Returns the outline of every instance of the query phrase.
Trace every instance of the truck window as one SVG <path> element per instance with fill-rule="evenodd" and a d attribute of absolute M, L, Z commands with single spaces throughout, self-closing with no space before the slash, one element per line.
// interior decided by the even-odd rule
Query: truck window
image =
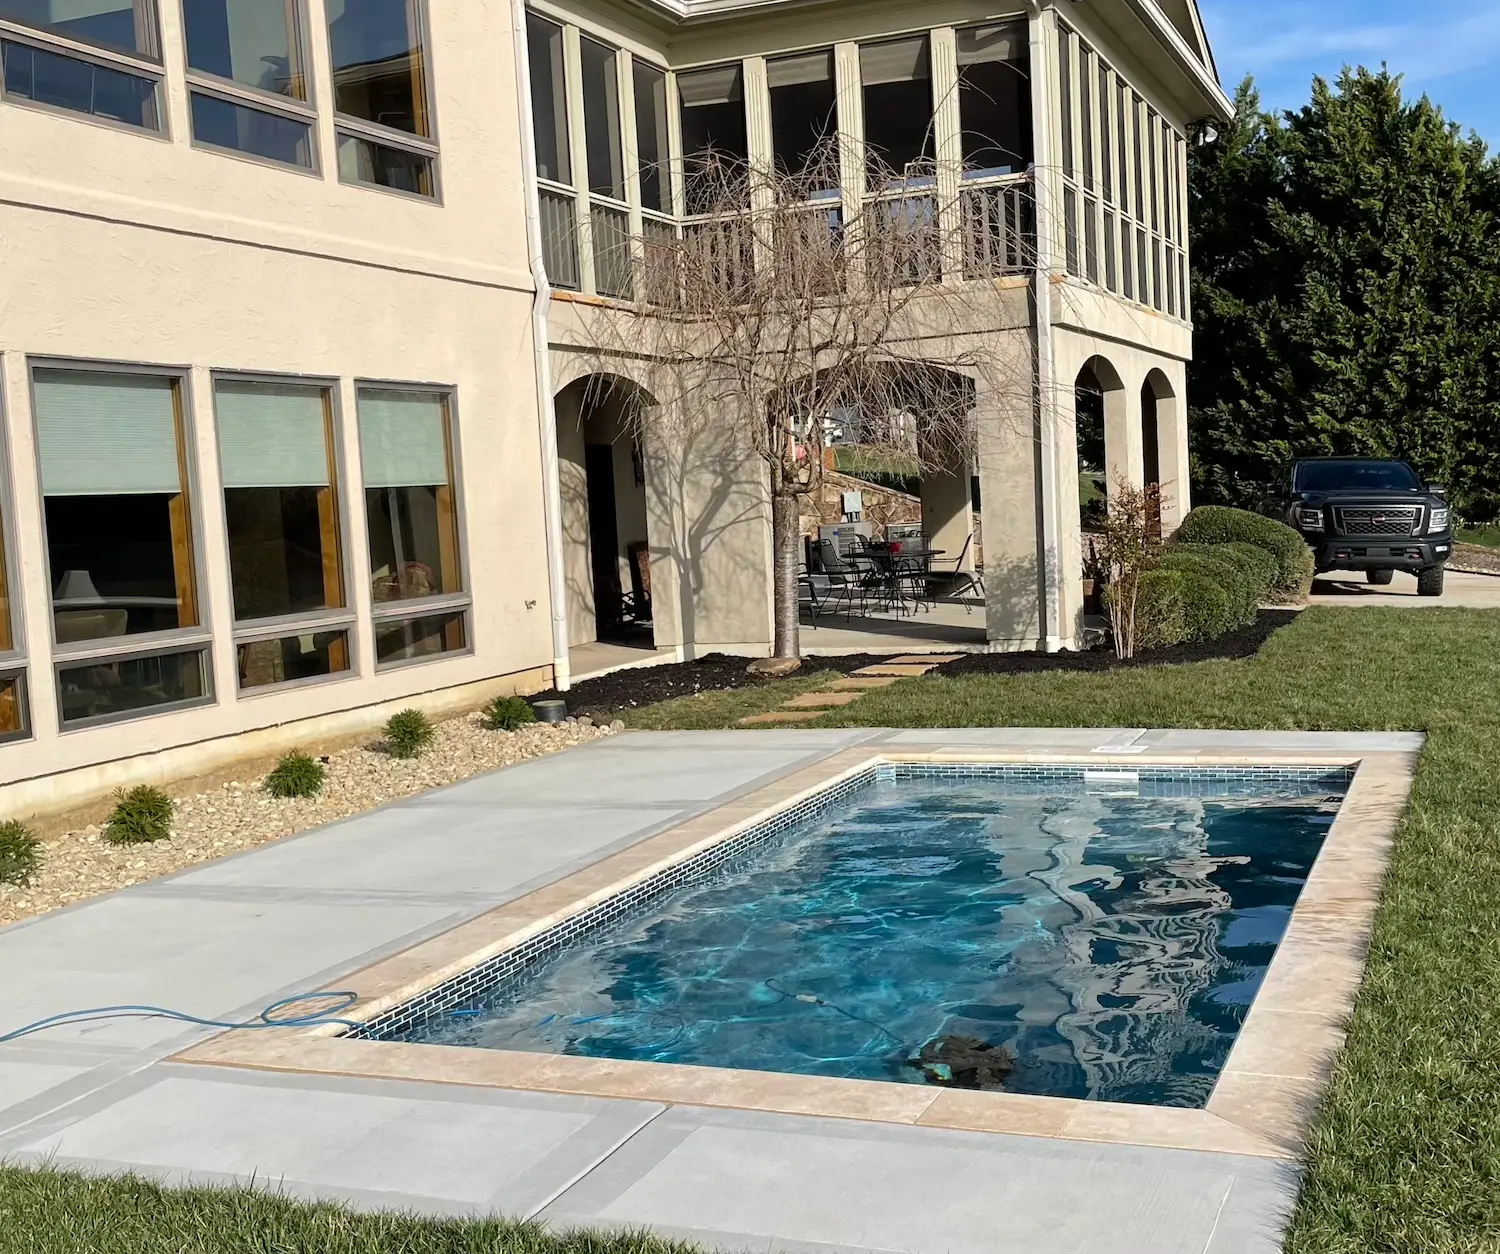
<path fill-rule="evenodd" d="M 1403 463 L 1390 461 L 1351 461 L 1310 462 L 1301 464 L 1295 470 L 1293 488 L 1299 492 L 1319 492 L 1352 490 L 1395 491 L 1421 490 L 1424 486 L 1412 469 Z"/>

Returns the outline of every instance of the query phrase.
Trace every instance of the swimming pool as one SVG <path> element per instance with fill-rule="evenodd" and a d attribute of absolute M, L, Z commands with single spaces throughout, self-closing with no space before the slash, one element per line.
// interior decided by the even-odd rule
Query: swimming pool
<path fill-rule="evenodd" d="M 1065 1097 L 1202 1107 L 1241 1026 L 1352 773 L 1321 768 L 1093 769 L 1084 766 L 886 763 L 858 774 L 587 909 L 367 1024 L 358 1034 L 369 1038 L 924 1084 L 950 1084 Z"/>

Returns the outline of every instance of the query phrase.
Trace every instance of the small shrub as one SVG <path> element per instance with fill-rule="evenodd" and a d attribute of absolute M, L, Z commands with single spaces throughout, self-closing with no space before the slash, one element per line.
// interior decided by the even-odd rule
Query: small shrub
<path fill-rule="evenodd" d="M 1178 569 L 1172 572 L 1177 577 L 1184 613 L 1184 641 L 1191 642 L 1214 640 L 1240 624 L 1237 609 L 1225 587 L 1212 577 L 1198 570 Z"/>
<path fill-rule="evenodd" d="M 132 845 L 170 839 L 174 803 L 163 791 L 152 786 L 141 785 L 130 789 L 117 791 L 117 804 L 105 823 L 103 835 L 106 841 L 115 845 Z"/>
<path fill-rule="evenodd" d="M 1212 547 L 1233 555 L 1258 588 L 1257 601 L 1266 600 L 1278 579 L 1278 564 L 1276 558 L 1265 548 L 1246 542 L 1230 542 Z"/>
<path fill-rule="evenodd" d="M 536 714 L 530 704 L 522 697 L 513 695 L 496 698 L 486 706 L 482 714 L 482 722 L 484 727 L 490 730 L 512 731 L 536 722 Z"/>
<path fill-rule="evenodd" d="M 1164 550 L 1158 562 L 1159 568 L 1192 571 L 1217 583 L 1226 594 L 1231 626 L 1242 626 L 1254 621 L 1259 604 L 1267 591 L 1267 585 L 1255 577 L 1255 572 L 1245 566 L 1239 555 L 1231 551 L 1229 545 L 1173 545 Z"/>
<path fill-rule="evenodd" d="M 1153 569 L 1141 573 L 1138 580 L 1135 614 L 1135 643 L 1137 651 L 1162 648 L 1184 641 L 1186 634 L 1186 620 L 1178 571 Z M 1113 586 L 1104 589 L 1104 604 L 1106 612 L 1113 612 L 1112 601 L 1114 590 Z"/>
<path fill-rule="evenodd" d="M 384 734 L 388 750 L 391 756 L 402 759 L 415 758 L 429 748 L 435 739 L 435 727 L 422 711 L 410 707 L 392 715 L 385 724 Z"/>
<path fill-rule="evenodd" d="M 8 884 L 20 887 L 28 886 L 38 871 L 41 863 L 41 842 L 27 825 L 18 820 L 7 820 L 0 824 L 0 884 Z"/>
<path fill-rule="evenodd" d="M 282 799 L 316 797 L 321 791 L 325 782 L 326 772 L 323 763 L 298 749 L 283 755 L 266 778 L 264 784 L 266 791 L 274 797 Z"/>
<path fill-rule="evenodd" d="M 1249 543 L 1266 550 L 1277 560 L 1276 577 L 1269 590 L 1273 599 L 1281 601 L 1298 601 L 1306 595 L 1313 573 L 1313 558 L 1305 540 L 1292 528 L 1280 522 L 1246 511 L 1220 506 L 1200 506 L 1190 512 L 1177 532 L 1176 539 L 1182 543 L 1197 545 L 1214 545 L 1235 542 Z"/>

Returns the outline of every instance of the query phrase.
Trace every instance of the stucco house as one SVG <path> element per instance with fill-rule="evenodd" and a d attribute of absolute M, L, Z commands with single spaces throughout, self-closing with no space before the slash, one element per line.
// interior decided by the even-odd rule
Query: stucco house
<path fill-rule="evenodd" d="M 649 580 L 657 654 L 766 653 L 770 639 L 769 513 L 753 464 L 719 449 L 708 466 L 629 435 L 619 409 L 646 384 L 629 355 L 590 341 L 589 310 L 636 311 L 632 260 L 644 242 L 694 230 L 693 159 L 710 150 L 794 167 L 817 137 L 837 133 L 845 156 L 830 202 L 849 220 L 867 209 L 866 156 L 919 173 L 910 194 L 934 221 L 964 223 L 967 243 L 939 259 L 945 283 L 983 284 L 1006 314 L 984 345 L 1028 380 L 1024 393 L 975 397 L 991 647 L 1071 648 L 1082 612 L 1075 396 L 1101 398 L 1108 475 L 1161 485 L 1168 528 L 1189 507 L 1184 365 L 1191 356 L 1185 163 L 1196 127 L 1229 111 L 1193 0 L 938 0 L 926 5 L 840 0 L 0 0 L 0 812 L 22 813 L 140 779 L 174 775 L 371 726 L 405 703 L 440 709 L 567 680 L 571 654 L 596 638 L 601 596 Z M 968 466 L 923 485 L 927 529 L 957 552 L 970 527 Z"/>

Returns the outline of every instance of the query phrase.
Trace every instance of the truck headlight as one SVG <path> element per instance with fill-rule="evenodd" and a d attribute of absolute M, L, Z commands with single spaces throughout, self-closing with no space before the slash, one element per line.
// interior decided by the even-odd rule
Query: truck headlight
<path fill-rule="evenodd" d="M 1428 534 L 1439 534 L 1447 531 L 1450 523 L 1451 508 L 1435 507 L 1430 512 L 1430 518 L 1428 530 Z"/>
<path fill-rule="evenodd" d="M 1324 530 L 1323 515 L 1321 509 L 1298 509 L 1298 523 L 1303 530 L 1318 531 Z"/>

